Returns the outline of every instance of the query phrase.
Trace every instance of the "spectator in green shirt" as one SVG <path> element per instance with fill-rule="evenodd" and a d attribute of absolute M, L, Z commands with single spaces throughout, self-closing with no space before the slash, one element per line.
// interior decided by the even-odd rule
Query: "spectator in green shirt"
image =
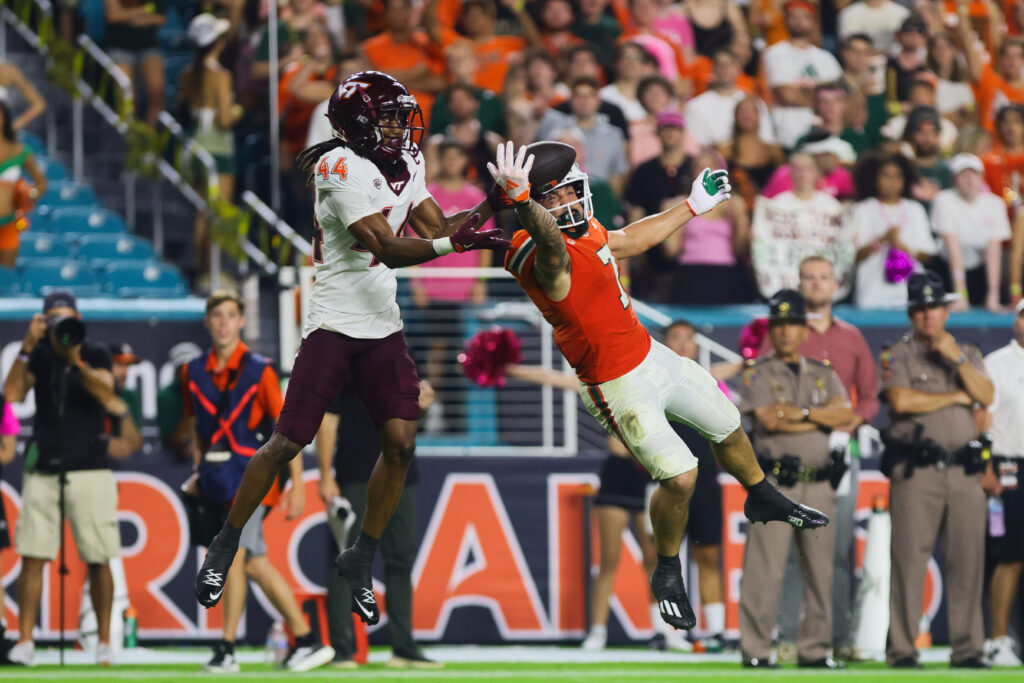
<path fill-rule="evenodd" d="M 157 392 L 157 423 L 162 444 L 173 453 L 178 460 L 191 462 L 192 456 L 190 448 L 191 433 L 184 419 L 184 389 L 181 382 L 181 367 L 203 352 L 197 344 L 186 341 L 174 345 L 170 350 L 168 359 L 173 369 L 172 381 Z"/>
<path fill-rule="evenodd" d="M 142 417 L 141 404 L 141 396 L 137 390 L 127 388 L 126 384 L 129 367 L 140 363 L 142 359 L 136 354 L 128 343 L 111 344 L 112 367 L 115 389 L 115 397 L 119 397 L 124 403 L 113 402 L 107 405 L 107 431 L 109 435 L 108 454 L 113 459 L 124 459 L 141 450 L 143 443 L 141 432 Z"/>
<path fill-rule="evenodd" d="M 580 0 L 578 8 L 578 15 L 572 27 L 572 33 L 594 47 L 598 53 L 602 66 L 607 70 L 613 66 L 615 54 L 615 47 L 622 30 L 617 20 L 607 12 L 608 0 Z"/>

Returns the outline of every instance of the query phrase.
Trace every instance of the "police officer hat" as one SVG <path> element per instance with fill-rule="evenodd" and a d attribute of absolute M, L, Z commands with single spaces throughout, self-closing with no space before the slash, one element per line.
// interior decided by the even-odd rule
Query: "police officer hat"
<path fill-rule="evenodd" d="M 782 323 L 789 323 L 806 324 L 809 316 L 806 312 L 804 297 L 797 291 L 792 289 L 782 289 L 775 293 L 769 302 L 770 308 L 769 324 Z"/>
<path fill-rule="evenodd" d="M 907 281 L 908 301 L 908 310 L 944 306 L 959 299 L 958 295 L 946 292 L 941 278 L 934 272 L 929 269 L 922 272 L 913 274 Z"/>

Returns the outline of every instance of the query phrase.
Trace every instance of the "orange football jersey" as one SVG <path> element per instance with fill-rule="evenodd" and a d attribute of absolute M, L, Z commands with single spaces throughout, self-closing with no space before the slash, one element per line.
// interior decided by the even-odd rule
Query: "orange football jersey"
<path fill-rule="evenodd" d="M 638 366 L 648 354 L 651 344 L 650 334 L 638 320 L 629 298 L 619 283 L 617 265 L 608 245 L 608 231 L 595 219 L 591 219 L 587 232 L 576 239 L 562 232 L 571 261 L 572 281 L 569 293 L 562 301 L 553 301 L 542 290 L 533 274 L 533 267 L 536 256 L 536 244 L 524 229 L 513 234 L 511 249 L 506 252 L 504 267 L 513 275 L 554 329 L 554 338 L 563 355 L 574 368 L 582 382 L 596 384 L 620 377 Z"/>

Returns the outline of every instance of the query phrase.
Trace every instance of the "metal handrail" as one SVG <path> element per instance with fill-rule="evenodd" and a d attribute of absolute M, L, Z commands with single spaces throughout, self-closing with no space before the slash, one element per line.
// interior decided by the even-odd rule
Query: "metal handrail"
<path fill-rule="evenodd" d="M 189 135 L 175 118 L 168 111 L 161 111 L 158 115 L 158 122 L 164 126 L 178 143 L 188 154 L 182 158 L 177 160 L 179 168 L 194 158 L 205 168 L 207 179 L 207 195 L 210 199 L 219 197 L 219 180 L 214 159 L 212 155 Z"/>
<path fill-rule="evenodd" d="M 80 83 L 79 90 L 83 87 L 88 90 L 88 94 L 83 94 L 104 118 L 123 135 L 128 131 L 128 125 L 134 105 L 134 93 L 131 80 L 120 70 L 109 56 L 86 35 L 82 34 L 78 38 L 78 43 L 103 71 L 107 79 L 101 81 L 95 89 L 82 79 L 75 79 Z M 114 91 L 117 110 L 112 110 L 103 98 L 109 83 L 114 84 L 119 90 Z"/>
<path fill-rule="evenodd" d="M 304 239 L 285 221 L 278 216 L 270 207 L 251 191 L 247 190 L 241 194 L 241 201 L 250 208 L 270 227 L 278 233 L 282 238 L 290 243 L 298 252 L 307 257 L 312 255 L 312 247 L 308 240 Z"/>
<path fill-rule="evenodd" d="M 715 354 L 728 362 L 743 362 L 743 357 L 731 349 L 699 333 L 695 334 L 695 340 L 698 346 L 698 362 L 705 367 L 710 367 L 711 355 Z M 633 299 L 633 305 L 638 314 L 647 318 L 664 328 L 672 323 L 674 319 L 640 300 Z"/>
<path fill-rule="evenodd" d="M 170 134 L 177 146 L 185 152 L 173 165 L 161 158 L 155 160 L 155 167 L 161 177 L 172 185 L 197 210 L 208 214 L 211 210 L 210 200 L 219 198 L 220 186 L 213 156 L 195 141 L 169 112 L 163 111 L 158 116 L 158 121 Z M 75 90 L 81 99 L 75 98 L 74 120 L 81 130 L 81 100 L 88 101 L 104 119 L 122 135 L 127 133 L 134 114 L 134 93 L 131 81 L 102 49 L 86 35 L 80 35 L 76 43 L 104 74 L 95 86 L 77 76 L 73 81 Z M 46 58 L 51 52 L 41 34 L 53 32 L 53 6 L 50 0 L 16 0 L 13 9 L 5 3 L 0 9 L 0 16 L 16 30 L 37 52 Z M 269 207 L 252 194 L 247 192 L 251 196 L 245 203 L 269 225 L 302 254 L 309 255 L 311 247 Z M 244 253 L 265 273 L 275 275 L 279 267 L 245 237 L 239 236 L 240 245 Z M 197 161 L 206 172 L 206 197 L 202 196 L 185 178 L 180 169 L 193 160 Z M 73 165 L 79 177 L 84 163 L 82 139 L 73 141 Z M 114 107 L 104 98 L 113 94 Z M 154 232 L 162 234 L 162 226 L 154 226 Z M 30 15 L 37 11 L 36 22 Z M 126 191 L 134 184 L 128 183 Z"/>

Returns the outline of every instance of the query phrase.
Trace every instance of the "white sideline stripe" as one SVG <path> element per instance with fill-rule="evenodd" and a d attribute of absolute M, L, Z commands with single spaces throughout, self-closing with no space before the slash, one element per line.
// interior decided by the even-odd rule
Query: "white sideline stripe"
<path fill-rule="evenodd" d="M 740 664 L 739 653 L 709 654 L 693 654 L 670 652 L 655 652 L 638 648 L 611 648 L 596 652 L 584 651 L 578 647 L 509 645 L 511 646 L 427 646 L 424 650 L 428 657 L 442 662 L 457 663 L 519 664 L 526 662 L 538 664 L 586 664 L 677 663 L 699 666 L 703 664 L 720 662 Z M 127 665 L 150 665 L 195 664 L 199 666 L 209 660 L 210 648 L 138 648 L 118 653 L 117 663 Z M 67 673 L 74 674 L 77 667 L 90 666 L 81 673 L 89 672 L 95 661 L 93 654 L 70 649 L 65 654 L 68 665 Z M 922 650 L 920 660 L 924 663 L 948 662 L 951 650 L 947 646 Z M 242 666 L 264 662 L 264 652 L 260 649 L 240 649 L 236 653 L 236 658 Z M 57 665 L 59 658 L 56 648 L 36 649 L 35 661 L 37 665 Z M 370 653 L 370 664 L 384 663 L 392 656 L 386 650 Z M 5 669 L 0 669 L 0 680 L 9 678 L 8 673 L 31 674 L 32 669 Z M 101 677 L 118 674 L 116 666 L 111 669 L 97 670 Z M 357 671 L 335 671 L 335 675 L 356 675 Z M 787 675 L 797 675 L 801 670 L 786 669 Z M 856 673 L 856 667 L 842 674 Z M 989 670 L 984 675 L 990 675 L 996 670 Z M 459 672 L 449 671 L 445 676 Z M 1019 676 L 1020 668 L 1014 672 Z"/>

